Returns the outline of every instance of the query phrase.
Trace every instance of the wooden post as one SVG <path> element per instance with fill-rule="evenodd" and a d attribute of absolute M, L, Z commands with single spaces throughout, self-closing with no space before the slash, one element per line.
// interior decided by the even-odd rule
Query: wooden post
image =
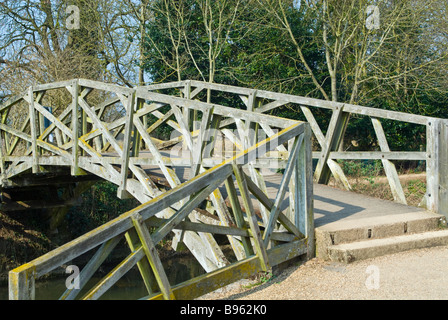
<path fill-rule="evenodd" d="M 28 91 L 29 105 L 30 126 L 32 143 L 32 172 L 36 174 L 39 170 L 38 163 L 38 156 L 37 137 L 37 133 L 36 112 L 34 106 L 34 91 L 32 86 L 30 86 Z"/>
<path fill-rule="evenodd" d="M 236 225 L 240 228 L 247 228 L 243 215 L 234 184 L 233 180 L 231 176 L 226 179 L 225 184 L 226 188 L 231 205 Z M 242 237 L 242 244 L 245 251 L 247 257 L 254 254 L 249 237 Z"/>
<path fill-rule="evenodd" d="M 243 201 L 251 231 L 254 242 L 256 254 L 260 260 L 260 264 L 263 271 L 267 272 L 270 268 L 266 248 L 263 242 L 257 219 L 255 215 L 252 203 L 250 197 L 244 173 L 241 166 L 233 164 L 233 169 Z"/>
<path fill-rule="evenodd" d="M 72 126 L 73 145 L 72 148 L 72 157 L 71 174 L 75 176 L 76 175 L 80 175 L 81 171 L 78 165 L 78 160 L 79 140 L 78 142 L 79 136 L 78 107 L 79 85 L 78 80 L 74 80 L 71 87 L 72 99 L 72 120 L 71 118 Z"/>
<path fill-rule="evenodd" d="M 165 300 L 171 300 L 175 299 L 175 298 L 170 285 L 162 264 L 156 250 L 155 245 L 152 240 L 148 230 L 142 219 L 142 217 L 139 213 L 135 213 L 132 217 L 133 224 L 136 230 L 142 244 L 145 254 L 149 261 L 160 289 L 163 295 Z"/>
<path fill-rule="evenodd" d="M 382 162 L 395 202 L 407 204 L 406 198 L 399 179 L 397 171 L 394 164 L 390 160 L 382 159 Z M 390 151 L 384 131 L 380 121 L 376 118 L 371 117 L 371 120 L 373 124 L 380 148 L 381 152 L 390 152 Z"/>
<path fill-rule="evenodd" d="M 133 123 L 134 108 L 135 102 L 135 91 L 134 91 L 128 95 L 126 100 L 126 112 L 125 129 L 122 153 L 121 174 L 121 183 L 118 189 L 118 197 L 121 199 L 127 198 L 128 194 L 126 190 L 127 181 L 127 177 L 129 170 L 129 162 L 130 152 L 131 138 L 134 126 Z"/>
<path fill-rule="evenodd" d="M 343 111 L 344 106 L 340 107 L 336 106 L 333 111 L 333 115 L 332 115 L 325 139 L 325 143 L 322 149 L 321 156 L 316 167 L 314 176 L 317 182 L 323 184 L 328 184 L 330 177 L 331 172 L 327 162 L 329 159 L 329 155 L 331 151 L 337 151 L 343 139 L 343 135 L 349 119 L 350 113 Z"/>
<path fill-rule="evenodd" d="M 6 154 L 4 144 L 4 140 L 3 135 L 4 137 L 4 131 L 2 130 L 0 130 L 0 171 L 0 186 L 4 185 L 3 184 L 3 181 L 5 178 L 6 177 L 5 172 L 6 168 L 5 167 L 5 162 L 4 157 Z"/>
<path fill-rule="evenodd" d="M 9 300 L 35 300 L 35 280 L 36 274 L 35 269 L 31 267 L 27 264 L 24 265 L 9 272 Z"/>
<path fill-rule="evenodd" d="M 184 119 L 186 122 L 187 126 L 189 129 L 190 130 L 194 130 L 193 127 L 192 120 L 190 114 L 190 110 L 188 107 L 184 107 L 182 111 Z M 188 82 L 187 80 L 183 89 L 183 97 L 186 99 L 192 99 L 190 98 L 191 90 L 191 82 L 189 79 Z"/>
<path fill-rule="evenodd" d="M 426 203 L 427 209 L 438 213 L 448 217 L 448 163 L 448 153 L 447 149 L 448 143 L 448 124 L 447 120 L 435 119 L 428 119 L 427 128 L 427 153 L 426 166 L 427 180 Z"/>
<path fill-rule="evenodd" d="M 149 294 L 151 294 L 158 291 L 159 288 L 153 272 L 149 263 L 148 259 L 142 259 L 137 262 L 137 266 L 146 288 Z M 125 237 L 127 243 L 131 251 L 136 251 L 141 246 L 141 242 L 135 228 L 132 228 L 126 232 Z"/>
<path fill-rule="evenodd" d="M 300 232 L 304 234 L 307 239 L 307 250 L 308 258 L 314 257 L 315 249 L 314 220 L 313 191 L 313 171 L 312 158 L 311 135 L 312 135 L 310 125 L 306 124 L 304 132 L 304 138 L 297 158 L 296 171 L 296 202 L 295 207 L 297 208 L 296 213 L 296 225 Z"/>
<path fill-rule="evenodd" d="M 287 186 L 288 186 L 291 176 L 297 163 L 296 161 L 298 153 L 298 151 L 303 143 L 304 136 L 297 136 L 294 141 L 293 147 L 290 153 L 290 158 L 285 169 L 285 171 L 280 184 L 278 192 L 275 199 L 273 207 L 270 212 L 269 216 L 269 220 L 265 228 L 265 232 L 263 236 L 263 239 L 265 247 L 268 247 L 271 235 L 274 229 L 280 212 L 280 208 L 283 201 Z"/>

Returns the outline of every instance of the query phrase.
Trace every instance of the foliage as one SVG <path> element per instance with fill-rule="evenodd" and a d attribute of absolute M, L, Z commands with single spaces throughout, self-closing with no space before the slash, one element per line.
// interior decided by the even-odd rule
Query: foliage
<path fill-rule="evenodd" d="M 135 199 L 130 199 L 120 200 L 117 196 L 117 186 L 109 182 L 104 181 L 96 184 L 88 191 L 82 195 L 82 204 L 79 206 L 72 207 L 67 214 L 66 219 L 67 225 L 74 238 L 103 224 L 136 207 L 138 204 Z"/>

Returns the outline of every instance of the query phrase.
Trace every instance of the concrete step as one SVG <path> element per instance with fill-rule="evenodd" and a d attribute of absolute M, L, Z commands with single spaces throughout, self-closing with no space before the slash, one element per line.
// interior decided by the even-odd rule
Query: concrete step
<path fill-rule="evenodd" d="M 328 249 L 328 255 L 330 260 L 345 263 L 350 263 L 354 261 L 367 259 L 414 249 L 418 249 L 437 246 L 448 245 L 448 230 L 438 230 L 436 231 L 430 231 L 422 233 L 410 234 L 385 238 L 360 241 L 330 246 Z"/>
<path fill-rule="evenodd" d="M 345 243 L 347 245 L 359 242 L 368 242 L 377 240 L 422 233 L 440 230 L 440 228 L 446 226 L 446 220 L 444 216 L 426 211 L 413 212 L 391 215 L 379 216 L 375 217 L 340 221 L 332 223 L 316 228 L 316 255 L 320 258 L 326 260 L 332 259 L 329 252 L 333 252 L 338 248 L 343 248 Z"/>

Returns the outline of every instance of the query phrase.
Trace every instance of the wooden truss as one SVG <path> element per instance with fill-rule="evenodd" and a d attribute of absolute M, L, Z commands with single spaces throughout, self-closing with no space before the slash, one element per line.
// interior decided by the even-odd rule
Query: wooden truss
<path fill-rule="evenodd" d="M 54 172 L 55 168 L 69 168 L 73 176 L 92 174 L 117 185 L 119 197 L 133 196 L 141 202 L 141 206 L 47 255 L 10 272 L 10 298 L 32 298 L 35 279 L 84 252 L 97 248 L 97 252 L 82 272 L 81 283 L 85 283 L 124 236 L 131 250 L 131 254 L 83 298 L 97 298 L 128 270 L 137 264 L 147 287 L 149 298 L 192 298 L 260 270 L 265 270 L 294 256 L 313 253 L 312 182 L 312 158 L 317 159 L 313 181 L 327 184 L 331 175 L 347 188 L 351 188 L 337 159 L 378 159 L 382 161 L 395 201 L 406 204 L 406 199 L 393 161 L 400 160 L 426 160 L 427 176 L 427 190 L 423 201 L 429 210 L 448 215 L 447 153 L 448 125 L 447 120 L 271 92 L 196 81 L 186 81 L 132 88 L 128 88 L 89 80 L 79 79 L 32 87 L 0 108 L 2 119 L 0 126 L 0 167 L 3 187 L 17 184 L 21 175 L 26 172 L 39 173 Z M 182 240 L 208 273 L 181 284 L 169 284 L 154 246 L 170 234 L 174 234 L 173 246 Z M 426 126 L 426 149 L 418 151 L 391 151 L 381 122 L 385 119 Z M 368 116 L 376 134 L 378 151 L 354 152 L 339 150 L 347 124 L 352 116 Z M 266 115 L 285 104 L 302 113 L 308 123 Z M 230 263 L 212 234 L 225 234 L 238 262 Z M 275 168 L 275 174 L 282 173 L 276 194 L 269 194 L 266 181 L 273 172 L 265 168 Z M 202 102 L 206 91 L 209 97 L 237 96 L 226 106 L 222 97 L 219 104 Z M 65 96 L 66 105 L 53 106 L 51 113 L 47 106 L 48 97 Z M 319 108 L 330 114 L 326 128 L 319 124 L 314 115 Z M 167 140 L 153 134 L 163 126 L 167 126 L 176 133 Z M 74 290 L 64 293 L 63 298 L 73 298 L 78 294 Z M 319 150 L 311 151 L 310 138 L 316 141 Z"/>
<path fill-rule="evenodd" d="M 426 161 L 427 186 L 426 193 L 420 205 L 430 210 L 448 216 L 448 164 L 447 152 L 448 138 L 448 120 L 406 113 L 310 98 L 266 91 L 198 81 L 188 80 L 177 82 L 153 85 L 144 88 L 169 93 L 175 88 L 183 92 L 190 99 L 200 99 L 200 93 L 206 91 L 208 95 L 217 96 L 221 94 L 239 96 L 248 110 L 260 113 L 269 113 L 279 107 L 287 105 L 302 115 L 310 125 L 313 133 L 313 138 L 317 143 L 319 150 L 313 150 L 313 158 L 318 160 L 314 173 L 314 179 L 316 183 L 328 184 L 331 175 L 347 189 L 351 191 L 351 187 L 341 167 L 336 160 L 381 160 L 394 200 L 399 203 L 407 204 L 407 200 L 397 173 L 394 161 L 409 160 Z M 420 151 L 391 150 L 381 123 L 384 119 L 425 126 L 426 128 L 426 145 Z M 362 117 L 369 117 L 376 135 L 374 143 L 378 146 L 378 151 L 354 151 L 341 150 L 341 145 L 348 122 L 351 117 Z M 313 112 L 319 110 L 326 110 L 330 112 L 328 126 L 324 128 L 316 122 Z"/>
<path fill-rule="evenodd" d="M 34 280 L 79 255 L 96 248 L 97 252 L 81 274 L 81 284 L 85 284 L 120 240 L 125 238 L 131 250 L 130 255 L 85 295 L 85 299 L 97 299 L 126 272 L 137 265 L 148 290 L 148 298 L 190 298 L 206 293 L 215 288 L 262 270 L 267 271 L 273 266 L 302 254 L 313 254 L 314 233 L 312 209 L 311 129 L 305 123 L 154 92 L 145 88 L 130 89 L 88 80 L 76 80 L 29 88 L 20 99 L 16 99 L 0 108 L 4 118 L 0 128 L 2 141 L 1 172 L 5 187 L 18 183 L 14 180 L 27 171 L 44 174 L 60 167 L 70 168 L 71 175 L 93 174 L 118 186 L 118 197 L 133 196 L 142 203 L 140 207 L 29 263 L 10 272 L 10 299 L 33 298 Z M 184 243 L 206 271 L 207 275 L 176 286 L 169 284 L 155 247 L 161 241 L 172 234 L 174 247 L 180 240 Z M 266 167 L 285 171 L 273 200 L 267 192 L 263 172 Z M 61 95 L 68 92 L 71 98 L 67 106 L 51 112 L 44 105 L 44 97 L 56 90 Z M 237 262 L 230 263 L 212 234 L 225 234 L 228 239 Z M 164 141 L 155 138 L 150 134 L 163 123 L 169 125 L 178 134 Z M 21 104 L 26 105 L 30 113 L 15 124 L 11 109 Z M 166 147 L 182 145 L 180 156 L 166 153 Z M 192 125 L 188 116 L 189 111 L 200 116 L 200 121 Z M 61 298 L 74 298 L 79 291 L 70 290 Z M 94 106 L 89 100 L 89 96 L 105 98 Z M 104 117 L 110 107 L 114 108 L 115 119 Z M 256 215 L 251 196 L 259 203 L 260 214 Z M 158 119 L 149 125 L 148 114 Z M 206 284 L 195 290 L 191 289 L 199 282 Z M 188 174 L 178 174 L 179 168 Z M 224 192 L 230 203 L 225 202 Z"/>

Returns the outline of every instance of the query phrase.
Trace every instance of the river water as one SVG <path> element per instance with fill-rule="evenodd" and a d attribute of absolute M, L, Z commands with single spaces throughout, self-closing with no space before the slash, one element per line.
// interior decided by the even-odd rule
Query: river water
<path fill-rule="evenodd" d="M 134 267 L 103 295 L 99 300 L 134 300 L 139 299 L 148 295 L 148 293 L 138 270 L 137 267 Z M 164 261 L 163 262 L 165 270 L 169 279 L 170 284 L 177 284 L 205 273 L 204 269 L 200 265 L 194 258 L 188 256 L 186 257 L 178 257 Z M 56 300 L 66 291 L 66 280 L 69 274 L 66 276 L 56 277 L 46 280 L 37 280 L 35 293 L 36 295 L 36 300 Z M 8 300 L 8 288 L 6 284 L 0 287 L 0 300 Z M 91 288 L 91 284 L 97 283 L 103 277 L 93 277 L 85 288 Z M 81 291 L 78 297 L 82 297 L 85 292 Z"/>

